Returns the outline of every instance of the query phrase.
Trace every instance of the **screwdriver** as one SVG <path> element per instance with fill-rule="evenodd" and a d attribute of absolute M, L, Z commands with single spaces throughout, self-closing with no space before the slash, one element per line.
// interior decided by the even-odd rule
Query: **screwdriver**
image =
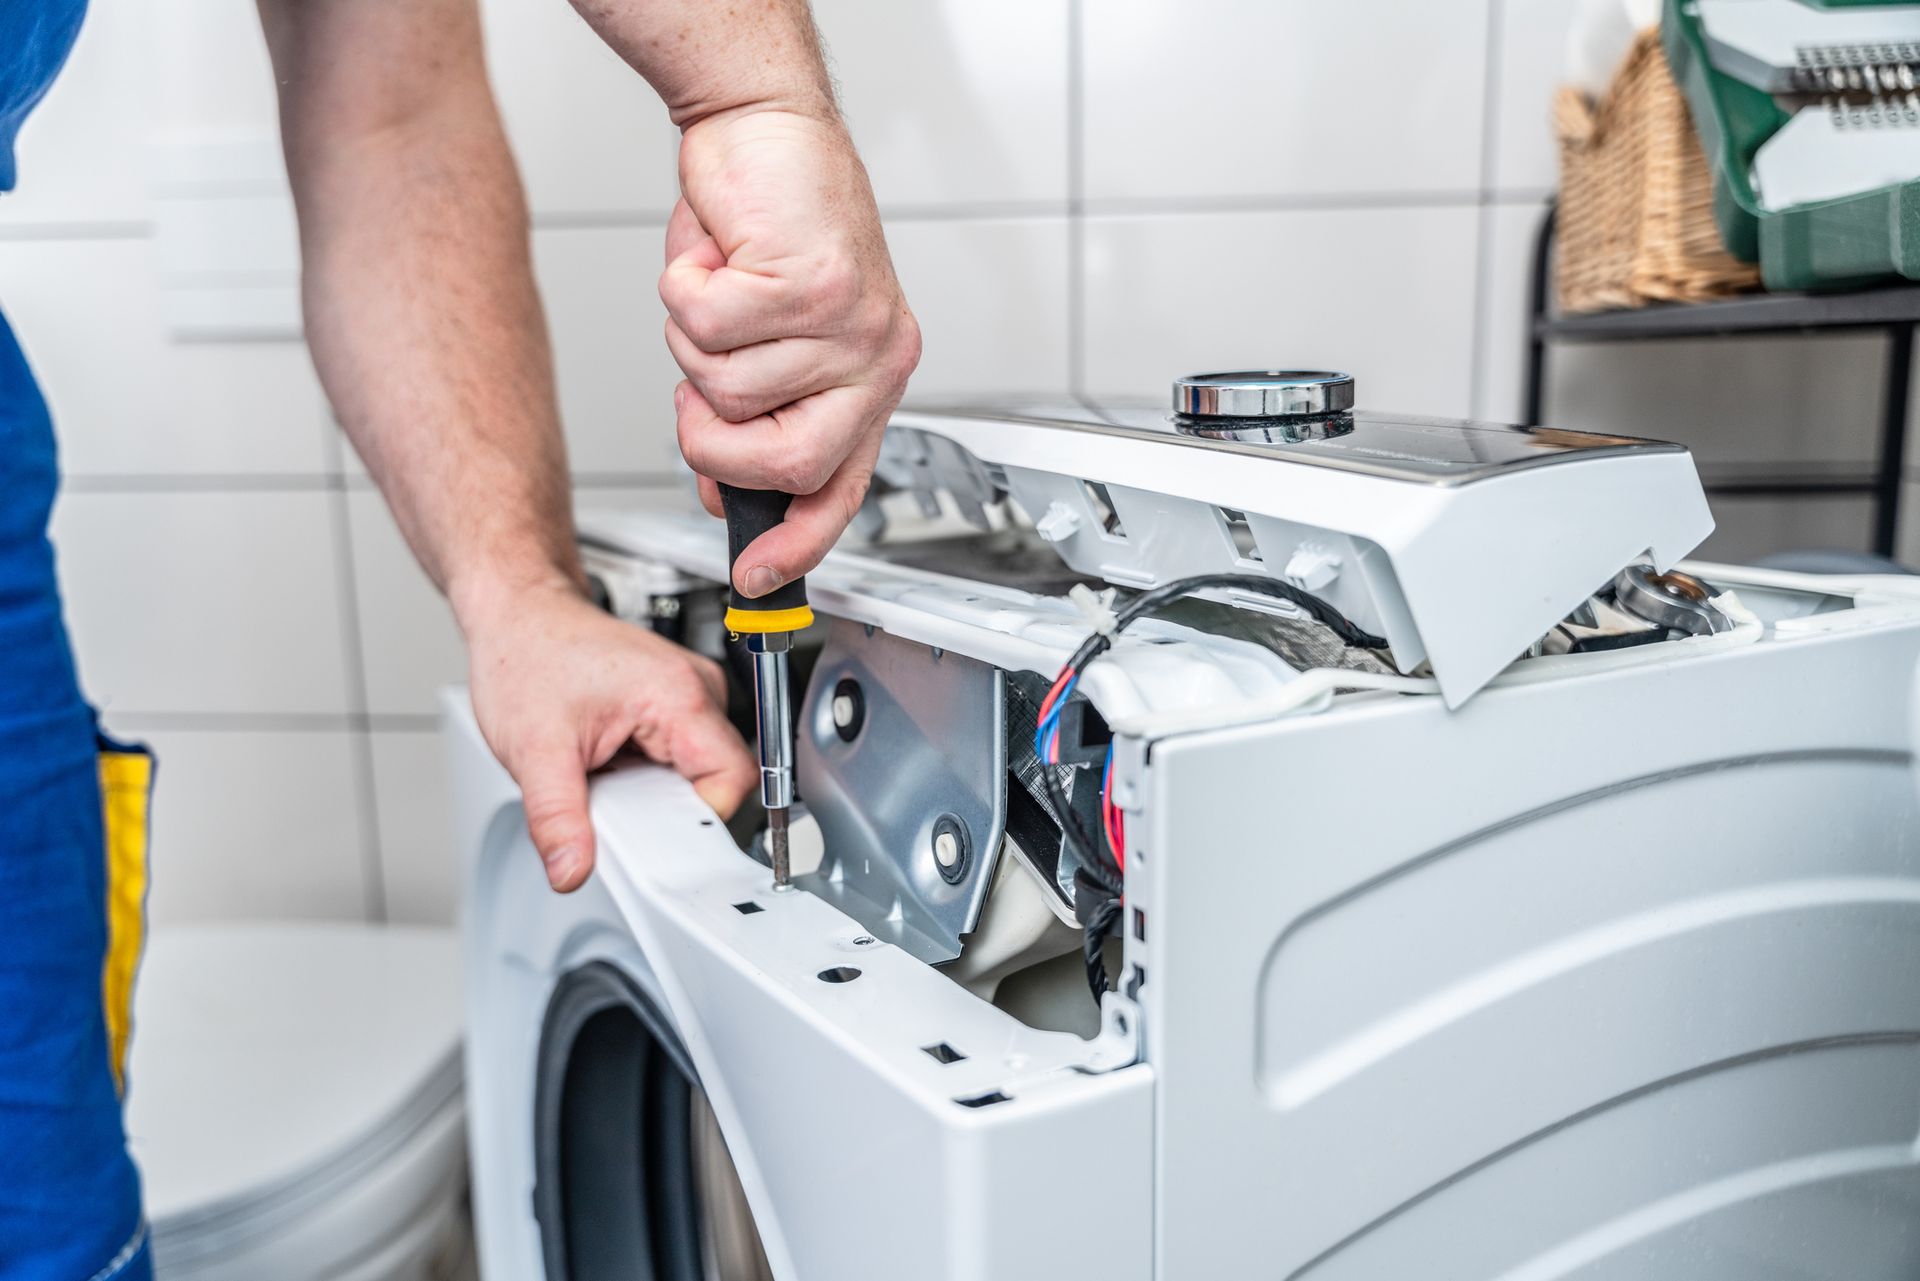
<path fill-rule="evenodd" d="M 791 889 L 788 820 L 793 797 L 793 730 L 789 697 L 789 655 L 792 634 L 813 622 L 803 575 L 758 598 L 747 598 L 734 586 L 724 623 L 730 633 L 745 637 L 752 657 L 756 707 L 756 731 L 761 780 L 761 797 L 768 816 L 767 842 L 776 890 Z M 722 484 L 720 488 L 728 535 L 730 579 L 741 555 L 754 540 L 783 521 L 792 496 L 778 491 L 744 489 Z"/>

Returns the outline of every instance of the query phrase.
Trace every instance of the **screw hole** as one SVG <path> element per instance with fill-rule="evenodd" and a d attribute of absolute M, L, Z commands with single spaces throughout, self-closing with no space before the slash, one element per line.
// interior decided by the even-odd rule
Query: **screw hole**
<path fill-rule="evenodd" d="M 956 1098 L 954 1101 L 961 1106 L 969 1108 L 981 1108 L 1010 1101 L 1010 1097 L 1000 1091 L 996 1090 L 976 1096 Z"/>
<path fill-rule="evenodd" d="M 817 976 L 821 981 L 834 984 L 840 984 L 849 982 L 861 976 L 862 972 L 859 968 L 845 966 L 837 966 L 819 972 Z"/>

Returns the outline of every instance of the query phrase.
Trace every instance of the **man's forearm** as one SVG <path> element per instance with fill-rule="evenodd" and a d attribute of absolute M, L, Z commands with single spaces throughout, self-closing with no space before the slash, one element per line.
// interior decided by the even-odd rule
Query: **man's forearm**
<path fill-rule="evenodd" d="M 268 2 L 262 6 L 281 84 L 283 126 L 301 225 L 307 339 L 335 411 L 387 498 L 407 541 L 468 626 L 528 585 L 578 581 L 564 449 L 558 425 L 549 345 L 529 263 L 525 201 L 488 87 L 471 3 L 391 4 L 391 0 L 332 0 L 324 6 Z"/>
<path fill-rule="evenodd" d="M 576 8 L 615 50 L 653 86 L 682 130 L 716 115 L 743 109 L 778 109 L 809 115 L 835 115 L 833 95 L 807 0 L 769 0 L 752 6 L 715 4 L 707 0 L 573 0 Z"/>

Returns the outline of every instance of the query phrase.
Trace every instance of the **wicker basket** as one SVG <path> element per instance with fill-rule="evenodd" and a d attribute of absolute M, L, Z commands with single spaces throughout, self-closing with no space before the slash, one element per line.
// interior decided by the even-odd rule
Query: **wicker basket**
<path fill-rule="evenodd" d="M 1713 217 L 1711 174 L 1682 94 L 1669 71 L 1657 27 L 1637 35 L 1603 101 L 1596 104 L 1575 88 L 1561 88 L 1554 102 L 1554 119 L 1562 170 L 1558 215 L 1556 285 L 1562 312 L 1586 312 L 1643 306 L 1652 302 L 1698 302 L 1759 288 L 1759 267 L 1738 261 L 1725 251 Z"/>

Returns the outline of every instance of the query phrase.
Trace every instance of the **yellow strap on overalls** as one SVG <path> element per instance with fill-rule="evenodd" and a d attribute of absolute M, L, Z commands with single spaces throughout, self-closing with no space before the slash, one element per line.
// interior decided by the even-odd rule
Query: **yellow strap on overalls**
<path fill-rule="evenodd" d="M 133 987 L 146 931 L 145 906 L 148 877 L 148 824 L 154 760 L 146 752 L 102 750 L 99 760 L 106 844 L 108 946 L 103 971 L 103 1002 L 115 1085 L 124 1093 L 127 1050 L 131 1031 Z"/>

